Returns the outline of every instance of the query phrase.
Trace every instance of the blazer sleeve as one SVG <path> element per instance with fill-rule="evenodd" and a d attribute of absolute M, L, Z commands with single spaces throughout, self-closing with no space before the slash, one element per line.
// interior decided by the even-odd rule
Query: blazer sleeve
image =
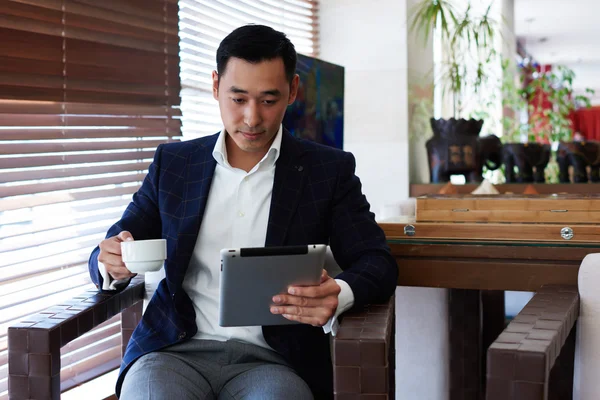
<path fill-rule="evenodd" d="M 159 185 L 161 158 L 163 145 L 159 145 L 156 150 L 153 162 L 149 165 L 149 170 L 140 188 L 133 196 L 132 200 L 124 212 L 120 220 L 110 227 L 106 235 L 106 239 L 115 236 L 125 230 L 130 232 L 135 240 L 157 239 L 161 237 L 162 228 L 159 207 Z M 88 263 L 88 267 L 91 278 L 94 283 L 98 288 L 102 288 L 103 279 L 98 269 L 98 257 L 100 250 L 97 246 L 91 253 Z M 124 285 L 118 289 L 123 289 L 128 285 Z"/>
<path fill-rule="evenodd" d="M 361 307 L 366 304 L 386 302 L 394 292 L 397 284 L 398 274 L 397 264 L 391 253 L 383 231 L 375 221 L 375 216 L 370 210 L 370 206 L 362 191 L 362 186 L 359 179 L 355 174 L 355 159 L 351 153 L 344 153 L 340 167 L 333 201 L 330 240 L 331 250 L 336 260 L 344 271 L 335 278 L 346 280 L 354 295 L 354 307 Z"/>

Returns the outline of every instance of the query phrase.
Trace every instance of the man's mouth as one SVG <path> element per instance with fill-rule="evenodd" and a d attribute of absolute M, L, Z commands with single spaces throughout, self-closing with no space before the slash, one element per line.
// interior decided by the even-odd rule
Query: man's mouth
<path fill-rule="evenodd" d="M 251 140 L 256 139 L 261 136 L 263 132 L 251 132 L 239 131 L 246 139 L 250 139 Z"/>

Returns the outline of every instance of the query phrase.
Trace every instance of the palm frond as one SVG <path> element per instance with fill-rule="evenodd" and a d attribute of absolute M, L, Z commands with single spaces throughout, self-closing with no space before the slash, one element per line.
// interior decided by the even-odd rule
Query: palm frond
<path fill-rule="evenodd" d="M 416 34 L 423 37 L 425 44 L 429 40 L 429 36 L 438 26 L 438 21 L 440 21 L 440 26 L 442 37 L 450 37 L 450 21 L 454 22 L 456 18 L 454 8 L 450 0 L 424 0 L 414 6 L 410 14 L 410 31 Z"/>

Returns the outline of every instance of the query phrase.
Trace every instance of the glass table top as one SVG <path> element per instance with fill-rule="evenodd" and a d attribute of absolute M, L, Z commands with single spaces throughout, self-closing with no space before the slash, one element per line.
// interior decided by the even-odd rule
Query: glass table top
<path fill-rule="evenodd" d="M 388 244 L 404 244 L 427 245 L 437 244 L 446 245 L 470 245 L 493 246 L 505 246 L 528 247 L 561 247 L 570 248 L 574 247 L 583 248 L 600 249 L 600 243 L 588 243 L 572 241 L 537 242 L 531 241 L 508 241 L 459 239 L 454 240 L 448 239 L 433 239 L 411 238 L 393 237 L 387 239 Z"/>
<path fill-rule="evenodd" d="M 570 248 L 581 248 L 600 249 L 600 243 L 586 242 L 573 240 L 551 241 L 517 240 L 509 240 L 501 239 L 497 240 L 491 239 L 454 239 L 432 238 L 418 238 L 406 236 L 389 236 L 387 240 L 388 244 L 405 244 L 428 245 L 434 244 L 449 245 L 471 245 L 494 246 L 536 247 L 549 247 L 555 248 L 559 247 Z M 400 216 L 384 219 L 377 221 L 385 228 L 385 224 L 397 224 L 402 225 L 415 223 L 415 216 L 407 215 L 409 216 Z"/>

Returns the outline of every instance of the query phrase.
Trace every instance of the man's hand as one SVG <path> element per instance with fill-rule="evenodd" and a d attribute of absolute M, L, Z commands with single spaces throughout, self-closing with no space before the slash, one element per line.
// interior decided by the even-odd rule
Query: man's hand
<path fill-rule="evenodd" d="M 287 294 L 281 294 L 273 297 L 273 302 L 276 304 L 271 307 L 272 314 L 282 314 L 287 320 L 297 321 L 315 326 L 324 326 L 334 314 L 338 305 L 338 295 L 341 289 L 334 279 L 328 276 L 327 272 L 323 269 L 320 286 L 304 286 L 290 287 Z"/>
<path fill-rule="evenodd" d="M 131 273 L 125 266 L 122 259 L 121 250 L 121 242 L 134 240 L 130 232 L 126 231 L 122 231 L 116 236 L 104 240 L 99 244 L 100 250 L 98 260 L 103 263 L 107 271 L 113 279 L 118 280 L 135 276 L 136 274 Z"/>

